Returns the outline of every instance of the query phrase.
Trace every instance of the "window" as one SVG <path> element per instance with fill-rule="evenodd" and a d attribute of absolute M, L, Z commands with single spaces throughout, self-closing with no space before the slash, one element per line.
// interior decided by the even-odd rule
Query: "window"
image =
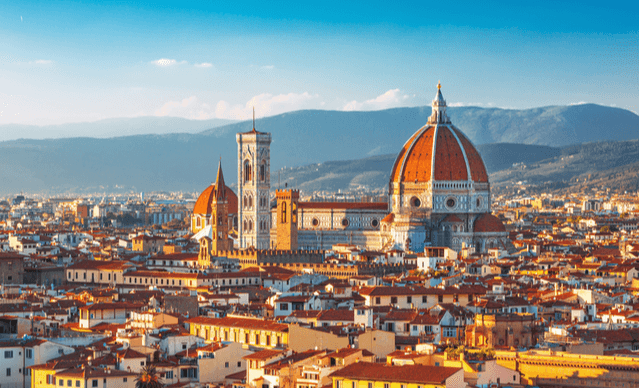
<path fill-rule="evenodd" d="M 58 381 L 58 385 L 60 386 L 64 386 L 64 381 L 63 379 L 59 379 Z"/>
<path fill-rule="evenodd" d="M 280 310 L 284 311 L 288 310 L 288 303 L 280 303 Z"/>
<path fill-rule="evenodd" d="M 439 295 L 438 298 L 438 302 L 442 303 L 443 301 L 443 295 Z"/>
<path fill-rule="evenodd" d="M 124 384 L 125 383 L 127 382 L 127 378 L 125 376 L 123 379 Z"/>
<path fill-rule="evenodd" d="M 282 224 L 286 223 L 287 211 L 287 206 L 286 202 L 283 202 L 281 208 L 282 206 L 281 215 L 281 222 Z"/>
<path fill-rule="evenodd" d="M 5 351 L 4 354 L 4 358 L 7 359 L 13 358 L 13 352 L 12 350 L 10 351 Z"/>
<path fill-rule="evenodd" d="M 384 383 L 384 388 L 390 388 L 390 384 L 388 383 Z"/>
<path fill-rule="evenodd" d="M 68 379 L 67 382 L 67 387 L 72 387 L 73 385 L 73 383 L 71 379 Z"/>
<path fill-rule="evenodd" d="M 51 385 L 49 384 L 54 384 L 53 377 L 52 375 L 46 375 L 46 384 Z"/>
<path fill-rule="evenodd" d="M 250 160 L 245 160 L 244 165 L 244 181 L 247 182 L 252 180 L 252 176 L 251 165 L 249 161 Z"/>
<path fill-rule="evenodd" d="M 140 363 L 141 366 L 144 366 L 145 364 L 144 360 L 143 362 L 142 360 Z"/>
<path fill-rule="evenodd" d="M 380 297 L 376 297 L 375 300 L 375 304 L 379 305 L 380 303 L 381 305 L 381 299 Z"/>
<path fill-rule="evenodd" d="M 353 388 L 357 388 L 356 382 L 354 380 L 351 385 L 352 387 Z"/>
<path fill-rule="evenodd" d="M 241 361 L 239 361 L 238 360 L 237 365 L 238 368 L 241 367 Z"/>
<path fill-rule="evenodd" d="M 97 388 L 98 386 L 98 381 L 97 379 L 93 379 L 92 382 L 92 387 Z"/>
<path fill-rule="evenodd" d="M 228 368 L 229 366 L 229 362 L 225 362 L 225 368 Z"/>
<path fill-rule="evenodd" d="M 6 371 L 6 376 L 9 377 L 11 376 L 11 368 L 7 368 Z"/>
<path fill-rule="evenodd" d="M 266 170 L 265 161 L 262 161 L 262 164 L 260 166 L 260 181 L 264 182 L 265 180 L 265 172 Z"/>
<path fill-rule="evenodd" d="M 427 303 L 427 296 L 425 295 L 423 296 L 422 297 L 422 303 Z"/>
<path fill-rule="evenodd" d="M 397 297 L 393 296 L 392 298 L 391 296 L 391 304 L 396 304 L 397 302 Z"/>
<path fill-rule="evenodd" d="M 373 383 L 372 382 L 368 382 L 368 388 L 373 388 Z"/>
<path fill-rule="evenodd" d="M 167 371 L 165 374 L 165 378 L 168 379 L 173 379 L 173 371 Z"/>
<path fill-rule="evenodd" d="M 80 380 L 76 380 L 75 383 L 75 387 L 79 388 L 80 386 Z"/>
<path fill-rule="evenodd" d="M 412 303 L 412 298 L 411 296 L 407 296 L 407 303 L 410 303 L 408 304 Z"/>

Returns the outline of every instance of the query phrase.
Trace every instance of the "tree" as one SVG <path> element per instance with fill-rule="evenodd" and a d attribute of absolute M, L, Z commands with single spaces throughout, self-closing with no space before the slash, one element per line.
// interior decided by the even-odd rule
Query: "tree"
<path fill-rule="evenodd" d="M 157 372 L 156 367 L 152 365 L 146 365 L 141 371 L 135 381 L 135 388 L 164 388 L 164 383 Z"/>

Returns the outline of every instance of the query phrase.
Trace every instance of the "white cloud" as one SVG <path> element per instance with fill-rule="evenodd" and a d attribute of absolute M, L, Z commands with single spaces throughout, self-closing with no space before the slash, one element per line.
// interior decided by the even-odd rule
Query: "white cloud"
<path fill-rule="evenodd" d="M 204 62 L 205 63 L 196 64 L 193 66 L 200 68 L 209 68 L 213 67 L 213 65 L 212 63 L 208 63 Z"/>
<path fill-rule="evenodd" d="M 30 61 L 29 64 L 42 65 L 48 65 L 53 63 L 53 61 L 52 60 L 48 60 L 38 59 L 40 60 Z"/>
<path fill-rule="evenodd" d="M 575 103 L 570 103 L 570 105 L 581 105 L 588 104 L 588 102 L 584 101 L 580 101 Z"/>
<path fill-rule="evenodd" d="M 159 109 L 155 113 L 156 116 L 166 116 L 181 117 L 189 119 L 200 120 L 213 118 L 211 106 L 209 104 L 199 101 L 196 96 L 192 96 L 179 101 L 170 101 L 166 103 Z"/>
<path fill-rule="evenodd" d="M 409 98 L 409 96 L 401 94 L 400 89 L 392 89 L 373 99 L 367 100 L 363 102 L 359 102 L 355 100 L 349 102 L 341 109 L 345 111 L 354 111 L 379 110 L 402 106 Z"/>
<path fill-rule="evenodd" d="M 232 105 L 225 101 L 218 102 L 215 113 L 217 118 L 222 118 L 240 120 L 250 119 L 252 117 L 253 107 L 255 107 L 255 111 L 256 117 L 263 117 L 275 115 L 291 111 L 307 108 L 311 108 L 310 104 L 319 98 L 318 94 L 313 95 L 307 92 L 299 94 L 295 93 L 273 95 L 268 93 L 264 93 L 256 96 L 251 99 L 244 105 L 240 104 Z"/>
<path fill-rule="evenodd" d="M 185 64 L 188 62 L 184 61 L 178 61 L 174 59 L 172 59 L 163 58 L 150 62 L 153 64 L 160 67 L 168 67 L 176 65 Z"/>
<path fill-rule="evenodd" d="M 227 101 L 221 100 L 214 106 L 205 102 L 200 101 L 195 95 L 178 101 L 170 101 L 166 103 L 160 108 L 155 111 L 155 116 L 169 116 L 180 117 L 199 120 L 215 118 L 220 118 L 238 120 L 247 120 L 252 118 L 253 110 L 254 106 L 256 117 L 263 117 L 275 115 L 291 111 L 307 108 L 313 108 L 312 104 L 316 103 L 319 95 L 313 95 L 305 92 L 300 94 L 296 93 L 292 93 L 275 95 L 264 93 L 254 97 L 244 104 L 231 104 Z"/>

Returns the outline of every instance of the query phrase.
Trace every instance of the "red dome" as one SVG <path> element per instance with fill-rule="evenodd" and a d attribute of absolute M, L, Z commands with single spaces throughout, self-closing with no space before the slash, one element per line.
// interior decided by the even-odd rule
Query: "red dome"
<path fill-rule="evenodd" d="M 428 124 L 415 133 L 403 147 L 396 160 L 391 173 L 391 183 L 407 182 L 424 183 L 432 180 L 441 181 L 458 181 L 471 180 L 475 182 L 488 183 L 488 175 L 482 159 L 477 150 L 461 131 L 449 124 L 443 125 L 434 125 Z"/>
<path fill-rule="evenodd" d="M 193 210 L 193 214 L 211 214 L 212 207 L 212 203 L 215 197 L 216 188 L 216 184 L 212 184 L 204 190 L 200 195 L 197 200 Z M 225 194 L 228 201 L 228 213 L 233 214 L 237 213 L 238 205 L 238 200 L 236 195 L 228 186 L 224 186 L 225 188 Z"/>
<path fill-rule="evenodd" d="M 479 216 L 476 220 L 474 226 L 474 232 L 478 233 L 499 232 L 505 232 L 506 230 L 505 226 L 499 218 L 489 213 L 484 213 Z"/>

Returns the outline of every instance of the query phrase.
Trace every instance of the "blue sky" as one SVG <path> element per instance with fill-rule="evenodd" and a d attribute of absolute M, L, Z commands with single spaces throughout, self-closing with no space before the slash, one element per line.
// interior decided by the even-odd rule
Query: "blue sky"
<path fill-rule="evenodd" d="M 391 2 L 183 2 L 133 2 L 13 1 L 0 5 L 0 124 L 19 123 L 42 125 L 150 115 L 206 119 L 214 118 L 247 119 L 254 104 L 259 117 L 300 109 L 334 109 L 369 110 L 430 104 L 438 79 L 450 105 L 522 108 L 590 102 L 639 111 L 639 36 L 636 3 L 542 1 L 530 2 L 406 2 L 398 5 Z"/>

